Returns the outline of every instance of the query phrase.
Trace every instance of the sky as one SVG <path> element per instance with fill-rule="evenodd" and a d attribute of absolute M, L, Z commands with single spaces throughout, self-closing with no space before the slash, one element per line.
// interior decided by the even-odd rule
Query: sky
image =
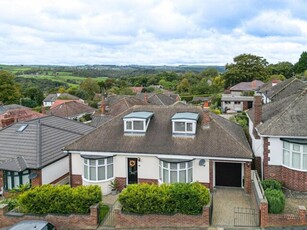
<path fill-rule="evenodd" d="M 224 65 L 228 63 L 232 63 L 235 56 L 245 53 L 249 53 L 263 57 L 270 63 L 277 63 L 282 61 L 297 62 L 302 52 L 307 50 L 307 0 L 136 0 L 0 0 L 0 64 L 16 64 L 85 65 L 102 64 L 128 65 L 132 64 L 145 65 Z"/>

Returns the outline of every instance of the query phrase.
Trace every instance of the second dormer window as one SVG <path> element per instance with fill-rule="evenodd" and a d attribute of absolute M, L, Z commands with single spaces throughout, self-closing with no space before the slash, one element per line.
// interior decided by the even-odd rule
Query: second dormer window
<path fill-rule="evenodd" d="M 145 133 L 148 127 L 150 121 L 153 115 L 153 113 L 151 112 L 133 112 L 127 115 L 123 118 L 124 122 L 124 132 L 127 134 L 134 134 L 132 133 L 140 134 Z"/>
<path fill-rule="evenodd" d="M 197 122 L 199 115 L 198 113 L 193 113 L 187 112 L 185 113 L 176 113 L 172 118 L 172 130 L 173 134 L 178 135 L 195 135 Z"/>

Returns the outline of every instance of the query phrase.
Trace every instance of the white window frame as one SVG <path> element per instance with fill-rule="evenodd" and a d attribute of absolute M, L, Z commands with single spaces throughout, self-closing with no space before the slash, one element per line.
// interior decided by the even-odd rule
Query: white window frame
<path fill-rule="evenodd" d="M 146 132 L 147 129 L 150 122 L 150 118 L 146 120 L 147 119 L 139 119 L 133 118 L 135 119 L 124 119 L 124 132 Z M 139 121 L 143 122 L 143 128 L 144 126 L 143 130 L 135 130 L 134 127 L 134 123 L 135 121 Z M 127 128 L 127 122 L 132 122 L 132 128 L 130 129 Z"/>
<path fill-rule="evenodd" d="M 84 158 L 83 161 L 83 180 L 90 182 L 99 182 L 108 181 L 114 179 L 114 158 L 112 157 L 106 157 L 108 158 L 98 159 L 88 159 Z M 104 167 L 105 173 L 105 179 L 103 180 L 98 180 L 98 168 L 100 167 Z M 95 170 L 96 180 L 91 180 L 90 177 L 90 169 L 91 167 L 95 167 Z M 112 176 L 108 175 L 108 166 L 111 166 L 112 164 Z M 95 161 L 95 165 L 90 165 L 90 160 L 91 160 Z M 103 160 L 104 162 L 103 164 L 99 164 L 99 160 Z M 108 163 L 108 159 L 111 158 L 112 158 L 112 162 L 110 163 Z M 85 177 L 85 170 L 87 170 L 87 172 L 88 178 Z"/>
<path fill-rule="evenodd" d="M 173 120 L 172 123 L 172 130 L 173 134 L 195 134 L 196 132 L 196 121 L 190 120 L 186 120 L 180 119 L 182 120 Z M 185 123 L 185 131 L 176 131 L 175 128 L 175 123 L 177 122 L 181 122 Z M 187 124 L 190 123 L 192 124 L 192 131 L 187 131 Z"/>
<path fill-rule="evenodd" d="M 185 175 L 186 181 L 182 183 L 189 183 L 193 182 L 193 161 L 176 162 L 166 162 L 162 160 L 160 160 L 159 163 L 159 182 L 162 183 L 168 183 L 168 184 L 180 182 L 180 173 L 181 171 L 185 171 Z M 171 171 L 176 171 L 177 177 L 177 181 L 175 182 L 171 182 Z M 163 181 L 164 175 L 163 176 L 164 170 L 167 170 L 168 172 L 168 182 Z M 170 166 L 172 164 L 177 164 L 177 169 L 171 169 Z M 181 163 L 185 163 L 185 168 L 181 169 L 180 166 Z M 189 181 L 189 170 L 191 170 L 191 181 Z M 164 167 L 164 164 L 167 164 L 167 167 Z M 191 166 L 188 165 L 191 164 Z"/>
<path fill-rule="evenodd" d="M 290 142 L 283 141 L 283 145 L 282 161 L 282 165 L 286 167 L 294 170 L 303 171 L 307 172 L 307 168 L 305 169 L 303 169 L 303 156 L 306 156 L 307 158 L 307 145 L 298 144 L 294 143 L 290 143 Z M 293 152 L 301 154 L 300 155 L 300 166 L 299 168 L 293 167 L 293 160 L 292 162 L 293 157 L 293 155 L 292 157 Z M 290 152 L 289 153 L 289 165 L 284 164 L 284 151 Z M 298 145 L 300 148 L 300 150 L 299 151 L 295 151 L 293 148 L 294 145 Z M 288 145 L 289 143 L 289 149 L 287 149 L 284 147 L 286 142 Z M 305 147 L 305 153 L 304 150 L 304 145 Z"/>

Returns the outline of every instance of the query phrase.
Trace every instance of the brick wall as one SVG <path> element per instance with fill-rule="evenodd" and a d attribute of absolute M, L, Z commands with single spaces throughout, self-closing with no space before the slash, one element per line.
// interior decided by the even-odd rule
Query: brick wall
<path fill-rule="evenodd" d="M 37 186 L 41 186 L 42 184 L 42 179 L 41 170 L 37 169 L 38 170 L 31 170 L 31 173 L 36 173 L 37 175 L 37 177 L 31 180 L 31 186 L 33 187 Z"/>
<path fill-rule="evenodd" d="M 114 178 L 118 181 L 118 190 L 121 191 L 126 187 L 126 177 L 118 177 Z"/>
<path fill-rule="evenodd" d="M 307 209 L 303 206 L 298 206 L 298 211 L 296 215 L 292 214 L 268 214 L 268 221 L 267 226 L 300 226 L 307 225 L 306 210 Z"/>
<path fill-rule="evenodd" d="M 266 178 L 270 178 L 278 180 L 282 182 L 284 186 L 292 190 L 306 192 L 307 190 L 307 172 L 302 172 L 295 170 L 290 169 L 282 166 L 275 166 L 269 165 L 268 168 L 268 174 Z"/>
<path fill-rule="evenodd" d="M 210 182 L 209 187 L 206 188 L 209 188 L 212 193 L 213 189 L 213 173 L 214 175 L 213 170 L 213 162 L 211 159 L 209 162 L 209 180 Z"/>
<path fill-rule="evenodd" d="M 261 164 L 262 164 L 261 157 L 254 157 L 253 164 L 254 162 L 254 168 L 257 172 L 260 177 L 261 177 L 262 173 Z"/>
<path fill-rule="evenodd" d="M 72 174 L 70 178 L 71 181 L 70 182 L 71 186 L 74 187 L 78 186 L 83 184 L 82 180 L 82 176 L 80 175 L 76 175 Z"/>
<path fill-rule="evenodd" d="M 245 192 L 249 194 L 251 193 L 251 163 L 244 163 L 244 184 Z"/>
<path fill-rule="evenodd" d="M 24 215 L 22 214 L 18 216 L 7 212 L 8 208 L 6 204 L 0 206 L 0 226 L 1 228 L 10 226 L 14 224 L 23 220 L 44 220 L 49 222 L 55 225 L 59 229 L 96 229 L 98 225 L 99 221 L 99 213 L 98 209 L 99 205 L 94 205 L 90 207 L 90 214 L 86 215 L 79 215 L 75 214 L 69 215 L 58 215 L 54 214 L 42 215 Z"/>
<path fill-rule="evenodd" d="M 248 108 L 248 101 L 243 101 L 243 110 L 247 110 Z"/>
<path fill-rule="evenodd" d="M 169 227 L 176 228 L 174 227 L 183 228 L 201 228 L 209 226 L 210 214 L 210 206 L 205 206 L 202 215 L 185 215 L 181 214 L 169 215 L 147 214 L 148 215 L 125 214 L 121 212 L 121 207 L 116 207 L 114 210 L 116 228 L 160 228 Z"/>

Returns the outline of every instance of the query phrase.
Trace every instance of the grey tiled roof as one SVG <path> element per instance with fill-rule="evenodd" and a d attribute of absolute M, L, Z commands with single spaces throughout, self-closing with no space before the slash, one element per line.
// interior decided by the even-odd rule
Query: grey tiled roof
<path fill-rule="evenodd" d="M 94 131 L 83 137 L 79 140 L 66 147 L 67 150 L 111 152 L 154 154 L 184 155 L 241 158 L 252 158 L 252 153 L 243 131 L 240 126 L 221 117 L 215 114 L 210 113 L 211 120 L 210 124 L 210 128 L 206 129 L 202 128 L 201 121 L 204 115 L 201 107 L 189 106 L 165 106 L 146 105 L 142 106 L 135 106 L 129 109 L 100 126 Z M 171 119 L 174 114 L 179 112 L 190 112 L 199 113 L 200 117 L 198 121 L 196 134 L 194 138 L 180 137 L 174 137 L 172 134 Z M 138 111 L 152 111 L 154 114 L 150 122 L 147 130 L 145 136 L 130 136 L 124 135 L 123 117 L 129 113 Z"/>
<path fill-rule="evenodd" d="M 7 164 L 3 163 L 0 165 L 5 169 L 12 167 L 12 170 L 17 168 L 16 164 L 13 164 L 15 159 L 19 157 L 23 157 L 27 168 L 40 168 L 64 157 L 62 150 L 64 146 L 76 140 L 85 134 L 95 129 L 94 128 L 68 119 L 51 116 L 35 119 L 27 122 L 17 123 L 5 128 L 0 131 L 0 162 L 7 162 Z M 20 126 L 27 124 L 27 127 L 21 132 L 17 132 Z"/>
<path fill-rule="evenodd" d="M 256 128 L 258 129 L 259 133 L 263 135 L 282 136 L 307 137 L 307 87 L 303 91 L 273 102 L 263 105 L 262 110 L 262 122 Z M 249 117 L 254 121 L 254 109 L 251 109 L 248 113 Z"/>
<path fill-rule="evenodd" d="M 99 116 L 93 116 L 90 125 L 94 127 L 98 127 L 112 118 L 112 116 L 108 115 L 103 115 Z"/>
<path fill-rule="evenodd" d="M 302 90 L 307 87 L 307 84 L 304 82 L 296 78 L 291 78 L 289 79 L 288 79 L 279 83 L 271 88 L 271 89 L 267 91 L 266 96 L 272 100 L 276 101 L 277 100 L 293 95 L 293 93 L 297 93 L 297 92 Z"/>
<path fill-rule="evenodd" d="M 255 80 L 251 82 L 241 82 L 235 85 L 230 88 L 231 91 L 251 91 L 256 90 L 264 84 L 263 82 L 258 80 Z"/>

